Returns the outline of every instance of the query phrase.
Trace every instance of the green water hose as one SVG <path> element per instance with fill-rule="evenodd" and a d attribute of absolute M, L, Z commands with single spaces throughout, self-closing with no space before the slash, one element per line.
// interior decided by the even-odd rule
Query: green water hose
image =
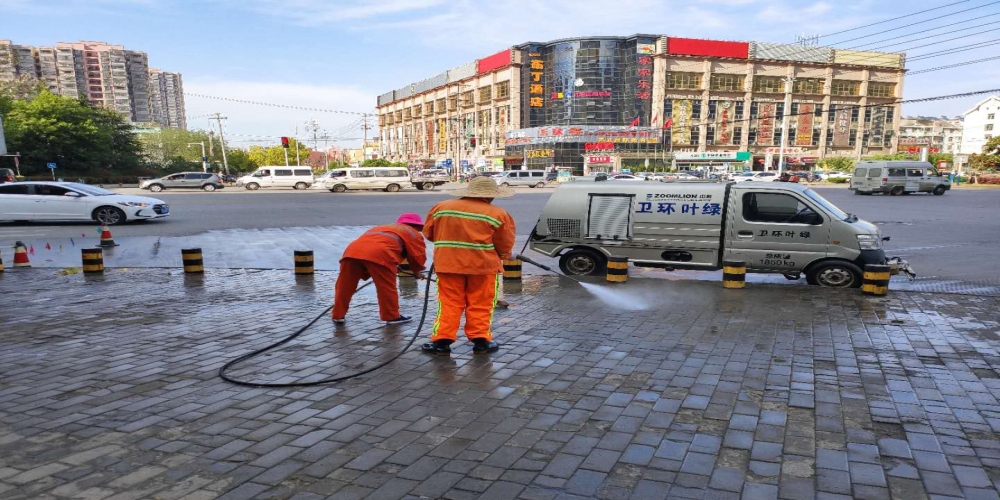
<path fill-rule="evenodd" d="M 428 272 L 423 305 L 420 319 L 411 338 L 405 347 L 397 354 L 390 359 L 378 365 L 355 374 L 332 377 L 310 382 L 270 383 L 255 382 L 238 380 L 227 375 L 226 372 L 234 366 L 244 361 L 254 358 L 290 342 L 301 335 L 318 321 L 329 313 L 333 307 L 332 304 L 307 324 L 282 340 L 238 357 L 224 364 L 218 371 L 218 377 L 230 383 L 242 386 L 260 388 L 279 388 L 308 387 L 336 383 L 363 376 L 385 367 L 395 361 L 410 349 L 418 337 L 426 320 L 430 297 L 430 287 L 434 270 L 433 264 Z M 357 292 L 374 283 L 370 281 L 360 286 Z"/>

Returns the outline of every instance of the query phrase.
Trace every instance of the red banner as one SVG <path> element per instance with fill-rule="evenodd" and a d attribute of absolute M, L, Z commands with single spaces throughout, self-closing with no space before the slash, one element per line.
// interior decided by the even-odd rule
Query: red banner
<path fill-rule="evenodd" d="M 796 135 L 795 146 L 811 146 L 813 134 L 813 120 L 814 104 L 799 103 L 798 110 Z"/>
<path fill-rule="evenodd" d="M 775 103 L 769 102 L 761 102 L 758 106 L 758 119 L 759 117 L 756 139 L 756 145 L 773 145 L 774 141 L 774 124 L 776 108 Z"/>

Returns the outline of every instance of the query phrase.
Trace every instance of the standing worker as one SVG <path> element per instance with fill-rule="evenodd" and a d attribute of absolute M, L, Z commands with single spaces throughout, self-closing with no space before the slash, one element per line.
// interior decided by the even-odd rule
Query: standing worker
<path fill-rule="evenodd" d="M 426 260 L 425 240 L 420 232 L 423 228 L 423 222 L 418 214 L 406 213 L 400 216 L 396 223 L 373 228 L 348 245 L 340 262 L 340 271 L 335 288 L 335 296 L 332 318 L 334 323 L 344 323 L 351 299 L 356 291 L 359 281 L 370 278 L 374 280 L 379 307 L 381 320 L 391 325 L 409 322 L 413 318 L 400 315 L 396 276 L 398 265 L 406 258 L 415 277 L 421 279 Z"/>
<path fill-rule="evenodd" d="M 500 345 L 492 339 L 491 327 L 493 314 L 502 280 L 502 258 L 508 257 L 512 252 L 516 234 L 514 220 L 508 212 L 491 204 L 493 199 L 511 197 L 514 193 L 507 187 L 500 188 L 491 177 L 479 176 L 471 180 L 466 187 L 452 192 L 461 199 L 444 201 L 431 208 L 423 234 L 434 244 L 434 264 L 438 282 L 438 314 L 432 329 L 431 343 L 422 345 L 425 352 L 443 355 L 450 355 L 450 345 L 456 341 L 461 318 L 465 313 L 465 335 L 474 344 L 473 353 L 480 354 L 495 352 Z"/>

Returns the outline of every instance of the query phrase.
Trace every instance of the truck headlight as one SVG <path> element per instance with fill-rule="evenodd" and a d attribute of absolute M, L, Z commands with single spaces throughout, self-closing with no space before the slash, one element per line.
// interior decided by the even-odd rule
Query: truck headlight
<path fill-rule="evenodd" d="M 881 248 L 881 238 L 875 235 L 865 234 L 858 234 L 857 238 L 860 250 L 877 250 Z"/>

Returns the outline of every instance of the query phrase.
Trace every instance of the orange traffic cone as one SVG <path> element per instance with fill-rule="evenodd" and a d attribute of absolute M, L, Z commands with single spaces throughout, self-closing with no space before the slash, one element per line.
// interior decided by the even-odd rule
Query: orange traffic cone
<path fill-rule="evenodd" d="M 109 228 L 106 224 L 102 224 L 101 229 L 101 233 L 99 247 L 111 247 L 118 246 L 115 242 Z"/>
<path fill-rule="evenodd" d="M 26 247 L 22 241 L 16 241 L 15 246 L 14 267 L 31 267 Z"/>

